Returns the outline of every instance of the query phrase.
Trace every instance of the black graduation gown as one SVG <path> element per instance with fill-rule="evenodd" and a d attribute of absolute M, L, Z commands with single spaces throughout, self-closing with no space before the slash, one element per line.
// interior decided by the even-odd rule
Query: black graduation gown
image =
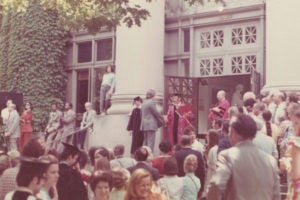
<path fill-rule="evenodd" d="M 59 166 L 59 176 L 60 174 L 57 184 L 57 188 L 59 200 L 88 200 L 88 198 L 87 191 L 80 174 L 78 171 L 74 169 L 70 166 L 64 163 L 60 163 Z"/>
<path fill-rule="evenodd" d="M 143 145 L 143 139 L 144 141 L 143 132 L 139 129 L 141 129 L 141 109 L 139 108 L 134 108 L 130 117 L 130 119 L 128 123 L 127 129 L 128 131 L 132 131 L 132 138 L 131 153 L 134 154 L 135 150 Z"/>
<path fill-rule="evenodd" d="M 13 194 L 11 200 L 25 200 L 32 199 L 30 200 L 37 199 L 36 197 L 35 199 L 34 195 L 33 197 L 31 193 L 24 191 L 20 191 L 16 190 Z"/>

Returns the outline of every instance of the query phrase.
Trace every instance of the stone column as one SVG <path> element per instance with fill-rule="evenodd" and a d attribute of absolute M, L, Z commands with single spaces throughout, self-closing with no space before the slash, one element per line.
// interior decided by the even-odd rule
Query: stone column
<path fill-rule="evenodd" d="M 116 88 L 115 93 L 112 98 L 112 106 L 108 111 L 108 115 L 97 119 L 94 126 L 95 134 L 91 138 L 89 146 L 100 145 L 104 145 L 110 149 L 117 144 L 124 144 L 126 147 L 126 155 L 129 155 L 131 143 L 131 138 L 126 130 L 127 125 L 129 118 L 129 114 L 133 107 L 131 102 L 135 96 L 140 96 L 144 99 L 147 89 L 154 89 L 157 93 L 156 98 L 158 105 L 162 105 L 164 85 L 164 10 L 165 0 L 157 0 L 147 3 L 146 0 L 131 0 L 130 3 L 139 5 L 149 11 L 151 16 L 147 20 L 142 22 L 142 26 L 129 28 L 124 25 L 117 27 L 116 34 Z M 158 145 L 162 132 L 160 129 L 156 135 L 155 154 L 158 154 Z"/>
<path fill-rule="evenodd" d="M 112 106 L 107 113 L 112 114 L 127 114 L 132 109 L 132 99 L 136 96 L 144 97 L 147 90 L 151 88 L 157 92 L 157 100 L 162 103 L 164 84 L 164 68 L 163 64 L 164 52 L 164 6 L 165 2 L 164 0 L 154 1 L 148 3 L 144 0 L 131 0 L 131 4 L 138 4 L 149 11 L 151 16 L 145 21 L 143 21 L 141 27 L 133 27 L 129 28 L 125 25 L 117 27 L 116 34 L 116 91 L 112 98 Z"/>
<path fill-rule="evenodd" d="M 266 26 L 266 87 L 281 87 L 293 89 L 295 86 L 299 88 L 299 74 L 300 70 L 299 66 L 300 38 L 299 27 L 298 27 L 300 16 L 300 1 L 296 0 L 283 1 L 281 0 L 267 0 L 266 5 L 266 17 L 267 21 Z"/>

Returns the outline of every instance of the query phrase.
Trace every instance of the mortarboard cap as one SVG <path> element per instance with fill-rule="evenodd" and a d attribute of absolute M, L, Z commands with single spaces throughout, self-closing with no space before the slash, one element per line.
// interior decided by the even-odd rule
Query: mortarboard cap
<path fill-rule="evenodd" d="M 76 146 L 63 142 L 61 143 L 63 144 L 65 148 L 64 147 L 64 151 L 66 151 L 74 153 L 79 153 L 80 151 L 80 149 Z"/>

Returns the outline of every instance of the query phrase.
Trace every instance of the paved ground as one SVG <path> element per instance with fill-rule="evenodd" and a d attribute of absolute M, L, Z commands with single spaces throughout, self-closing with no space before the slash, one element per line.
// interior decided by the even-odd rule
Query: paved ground
<path fill-rule="evenodd" d="M 131 137 L 130 137 L 128 132 L 126 129 L 128 120 L 128 116 L 124 115 L 107 115 L 105 116 L 97 117 L 96 121 L 94 123 L 94 133 L 89 139 L 89 146 L 104 146 L 111 149 L 117 144 L 124 144 L 126 148 L 126 155 L 129 155 L 130 148 L 131 142 Z"/>

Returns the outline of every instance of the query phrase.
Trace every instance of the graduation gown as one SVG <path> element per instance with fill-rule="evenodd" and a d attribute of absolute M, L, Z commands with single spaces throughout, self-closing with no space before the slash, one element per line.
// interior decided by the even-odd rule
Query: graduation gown
<path fill-rule="evenodd" d="M 87 191 L 80 174 L 77 170 L 73 169 L 72 167 L 65 163 L 60 163 L 59 166 L 59 178 L 57 184 L 57 189 L 59 200 L 88 200 L 88 198 Z"/>
<path fill-rule="evenodd" d="M 139 108 L 134 108 L 131 114 L 128 124 L 127 129 L 128 131 L 132 131 L 132 138 L 131 153 L 134 154 L 135 150 L 140 147 L 142 146 L 143 142 L 143 133 L 141 130 L 141 109 Z"/>

